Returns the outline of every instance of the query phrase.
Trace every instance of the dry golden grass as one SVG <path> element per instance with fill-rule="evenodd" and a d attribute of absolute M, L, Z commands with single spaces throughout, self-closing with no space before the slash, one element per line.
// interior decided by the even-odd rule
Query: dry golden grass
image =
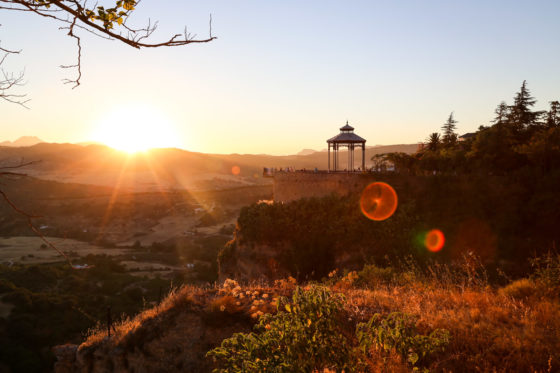
<path fill-rule="evenodd" d="M 544 297 L 533 297 L 529 299 L 519 300 L 507 295 L 509 293 L 486 287 L 451 288 L 432 284 L 415 283 L 404 285 L 389 285 L 372 289 L 341 288 L 347 299 L 346 307 L 350 315 L 357 320 L 367 320 L 375 313 L 385 314 L 396 311 L 416 316 L 418 321 L 417 325 L 420 332 L 429 332 L 437 328 L 448 329 L 451 336 L 449 346 L 441 358 L 433 363 L 431 368 L 436 371 L 470 372 L 474 371 L 493 372 L 550 372 L 560 370 L 560 304 L 558 300 Z"/>
<path fill-rule="evenodd" d="M 332 291 L 343 293 L 346 298 L 345 308 L 351 325 L 367 320 L 377 313 L 386 314 L 397 311 L 416 317 L 419 333 L 428 333 L 438 328 L 447 329 L 450 333 L 450 343 L 445 352 L 438 355 L 430 364 L 431 371 L 457 372 L 551 372 L 560 370 L 560 299 L 533 292 L 532 296 L 517 296 L 517 291 L 492 288 L 476 281 L 471 285 L 463 283 L 453 285 L 434 276 L 429 280 L 413 280 L 415 275 L 407 274 L 408 281 L 395 281 L 371 287 L 363 286 L 359 289 L 354 282 L 358 276 L 352 273 L 330 284 Z M 226 323 L 235 318 L 254 323 L 261 314 L 276 312 L 276 302 L 279 296 L 289 296 L 296 285 L 295 279 L 276 281 L 274 286 L 258 285 L 241 286 L 233 280 L 227 280 L 223 285 L 204 288 L 189 286 L 173 291 L 159 306 L 146 310 L 130 320 L 124 320 L 116 326 L 116 332 L 109 343 L 117 345 L 125 342 L 149 322 L 153 323 L 164 319 L 166 314 L 188 310 L 205 313 L 213 323 Z M 374 351 L 368 364 L 371 371 L 383 371 L 390 372 L 409 371 L 410 367 L 396 355 L 383 359 Z M 81 348 L 107 342 L 105 329 L 98 329 L 90 335 Z M 525 281 L 516 285 L 508 285 L 525 289 L 533 284 Z"/>

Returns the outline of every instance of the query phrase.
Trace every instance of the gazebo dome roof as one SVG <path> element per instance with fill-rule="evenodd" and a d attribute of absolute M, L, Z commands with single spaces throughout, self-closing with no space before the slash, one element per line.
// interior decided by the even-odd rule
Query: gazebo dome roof
<path fill-rule="evenodd" d="M 365 142 L 367 141 L 363 138 L 353 133 L 341 133 L 327 140 L 328 143 L 360 143 Z"/>
<path fill-rule="evenodd" d="M 353 127 L 348 124 L 348 120 L 345 125 L 346 126 L 341 127 L 340 130 L 343 131 L 353 131 L 354 129 Z"/>
<path fill-rule="evenodd" d="M 366 141 L 365 139 L 357 135 L 353 132 L 354 128 L 348 124 L 348 120 L 345 126 L 341 127 L 339 134 L 327 140 L 328 143 L 365 143 Z"/>

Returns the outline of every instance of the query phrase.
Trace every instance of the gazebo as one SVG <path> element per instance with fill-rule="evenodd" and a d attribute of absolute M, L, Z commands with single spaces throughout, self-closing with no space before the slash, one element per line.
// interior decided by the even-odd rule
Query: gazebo
<path fill-rule="evenodd" d="M 338 153 L 340 147 L 348 147 L 348 158 L 346 170 L 352 172 L 354 169 L 354 148 L 361 146 L 362 150 L 362 165 L 361 170 L 365 171 L 365 146 L 366 140 L 354 133 L 354 128 L 349 125 L 347 121 L 345 126 L 341 127 L 338 135 L 327 140 L 328 146 L 328 170 L 331 171 L 331 145 L 333 150 L 333 161 L 332 163 L 333 167 L 332 171 L 339 171 L 339 161 Z"/>

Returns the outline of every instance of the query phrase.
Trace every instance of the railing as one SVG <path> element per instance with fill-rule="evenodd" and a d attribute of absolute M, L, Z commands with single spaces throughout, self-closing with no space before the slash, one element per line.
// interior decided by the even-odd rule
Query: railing
<path fill-rule="evenodd" d="M 297 169 L 272 168 L 271 168 L 263 168 L 263 177 L 274 177 L 275 174 L 290 174 L 295 173 L 318 174 L 366 174 L 377 173 L 378 171 L 372 169 L 360 170 L 359 169 L 353 170 L 320 170 L 316 169 L 312 170 L 302 169 L 297 170 Z"/>

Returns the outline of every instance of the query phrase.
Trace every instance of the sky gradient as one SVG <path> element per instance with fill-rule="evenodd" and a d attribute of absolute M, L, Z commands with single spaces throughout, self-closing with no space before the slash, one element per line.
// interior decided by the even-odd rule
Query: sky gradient
<path fill-rule="evenodd" d="M 27 85 L 19 90 L 28 94 L 30 110 L 0 101 L 0 140 L 12 140 L 23 135 L 35 135 L 50 142 L 78 142 L 94 140 L 101 126 L 135 126 L 126 122 L 126 112 L 136 112 L 135 119 L 147 110 L 154 126 L 145 131 L 157 131 L 162 122 L 174 133 L 174 145 L 188 150 L 212 153 L 248 153 L 293 154 L 304 148 L 320 150 L 347 120 L 370 145 L 422 142 L 430 132 L 438 131 L 453 110 L 460 134 L 472 131 L 493 119 L 493 111 L 502 99 L 510 104 L 524 79 L 537 101 L 536 109 L 547 110 L 549 100 L 560 100 L 560 1 L 292 1 L 201 1 L 143 0 L 133 19 L 138 26 L 149 18 L 160 21 L 159 38 L 182 31 L 184 26 L 201 37 L 208 36 L 208 15 L 213 14 L 213 33 L 219 39 L 207 44 L 139 51 L 125 45 L 83 34 L 82 85 L 74 90 L 60 81 L 74 73 L 57 66 L 75 62 L 75 42 L 58 29 L 58 24 L 31 14 L 0 11 L 0 40 L 3 47 L 23 50 L 21 54 L 7 59 L 4 69 L 14 71 L 25 69 Z"/>

